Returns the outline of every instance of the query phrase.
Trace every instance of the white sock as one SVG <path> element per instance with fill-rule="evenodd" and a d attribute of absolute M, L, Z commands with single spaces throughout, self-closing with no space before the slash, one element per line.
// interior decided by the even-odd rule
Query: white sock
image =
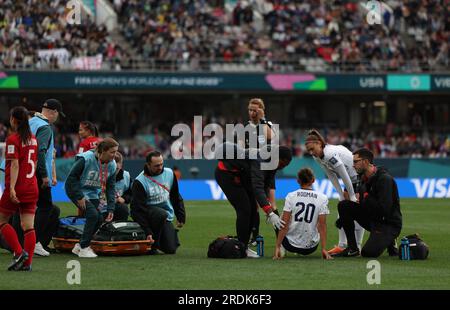
<path fill-rule="evenodd" d="M 342 248 L 346 248 L 347 246 L 347 240 L 345 232 L 343 228 L 339 229 L 339 241 L 338 246 Z"/>
<path fill-rule="evenodd" d="M 355 220 L 355 235 L 358 248 L 361 250 L 363 238 L 364 236 L 364 228 L 359 225 Z"/>

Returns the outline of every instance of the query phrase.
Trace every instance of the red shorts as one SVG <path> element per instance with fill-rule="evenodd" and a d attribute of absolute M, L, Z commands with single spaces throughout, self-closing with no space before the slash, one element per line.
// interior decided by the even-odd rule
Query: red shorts
<path fill-rule="evenodd" d="M 9 192 L 4 192 L 1 198 L 0 203 L 0 213 L 2 213 L 8 216 L 10 216 L 17 212 L 17 210 L 20 210 L 20 214 L 35 214 L 36 208 L 36 202 L 22 202 L 18 204 L 11 202 L 9 196 Z"/>

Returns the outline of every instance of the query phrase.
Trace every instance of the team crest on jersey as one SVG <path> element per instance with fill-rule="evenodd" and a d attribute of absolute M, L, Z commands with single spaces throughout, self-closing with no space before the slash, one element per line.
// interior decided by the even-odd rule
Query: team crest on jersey
<path fill-rule="evenodd" d="M 8 145 L 7 153 L 9 154 L 13 154 L 15 153 L 15 149 L 14 145 Z"/>
<path fill-rule="evenodd" d="M 265 143 L 266 140 L 264 135 L 260 135 L 259 134 L 258 139 L 259 144 L 261 144 Z"/>
<path fill-rule="evenodd" d="M 337 159 L 335 157 L 331 157 L 333 158 L 329 159 L 329 163 L 333 165 L 335 165 L 337 163 Z"/>

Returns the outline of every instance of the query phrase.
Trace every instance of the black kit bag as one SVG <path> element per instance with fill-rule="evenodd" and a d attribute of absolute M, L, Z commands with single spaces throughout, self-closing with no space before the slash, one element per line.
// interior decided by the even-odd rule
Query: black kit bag
<path fill-rule="evenodd" d="M 59 226 L 56 234 L 54 237 L 58 238 L 67 239 L 80 239 L 82 235 L 86 221 L 86 219 L 81 217 L 75 216 L 67 216 L 59 219 Z"/>
<path fill-rule="evenodd" d="M 404 237 L 401 239 L 401 243 L 399 246 L 399 259 L 404 260 L 406 259 L 411 260 L 424 260 L 428 258 L 429 252 L 429 248 L 427 244 L 422 240 L 418 234 L 413 234 Z"/>
<path fill-rule="evenodd" d="M 144 231 L 138 223 L 130 221 L 119 221 L 115 222 L 103 223 L 95 234 L 92 240 L 99 241 L 127 241 L 146 240 L 146 235 Z"/>
<path fill-rule="evenodd" d="M 234 238 L 229 236 L 225 237 L 220 237 L 216 239 L 209 244 L 207 256 L 210 258 L 223 258 L 232 259 L 243 258 L 247 257 L 245 244 Z"/>

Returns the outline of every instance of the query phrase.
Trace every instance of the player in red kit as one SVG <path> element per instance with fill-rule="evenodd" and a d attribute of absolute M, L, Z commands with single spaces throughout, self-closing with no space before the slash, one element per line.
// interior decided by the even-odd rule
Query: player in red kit
<path fill-rule="evenodd" d="M 98 136 L 98 131 L 96 127 L 92 122 L 86 121 L 81 121 L 79 127 L 79 132 L 78 132 L 81 139 L 82 139 L 78 148 L 78 153 L 82 153 L 96 148 L 97 144 L 102 140 Z"/>
<path fill-rule="evenodd" d="M 28 112 L 24 107 L 20 106 L 12 109 L 10 115 L 10 122 L 13 133 L 6 139 L 6 148 L 5 157 L 6 161 L 5 172 L 5 189 L 0 201 L 0 233 L 14 254 L 13 260 L 8 269 L 14 271 L 31 271 L 31 267 L 32 259 L 36 242 L 36 237 L 34 229 L 34 220 L 39 191 L 35 172 L 36 172 L 38 145 L 36 138 L 32 133 L 28 121 Z M 24 231 L 24 249 L 20 244 L 16 232 L 12 226 L 8 223 L 9 219 L 16 211 L 20 212 L 21 225 Z"/>

